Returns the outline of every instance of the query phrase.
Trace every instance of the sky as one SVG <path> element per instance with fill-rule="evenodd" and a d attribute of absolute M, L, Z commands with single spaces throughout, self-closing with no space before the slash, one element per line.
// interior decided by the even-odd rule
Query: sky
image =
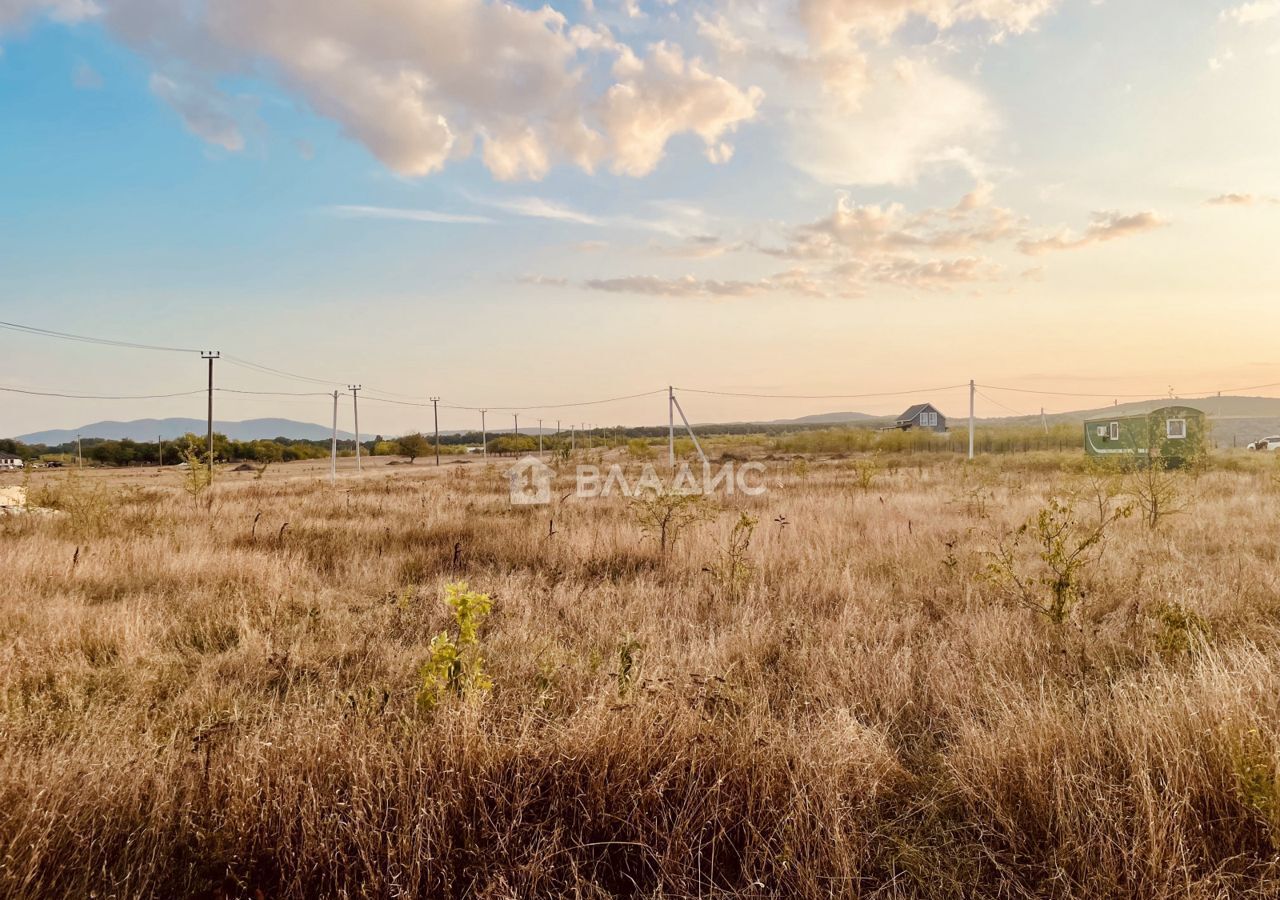
<path fill-rule="evenodd" d="M 979 416 L 1086 408 L 1130 395 L 1198 393 L 1280 383 L 1274 336 L 1280 332 L 1280 1 L 1134 0 L 459 0 L 0 0 L 0 321 L 126 342 L 221 350 L 220 387 L 306 396 L 219 393 L 217 418 L 285 417 L 327 423 L 333 389 L 361 383 L 360 430 L 391 435 L 432 426 L 428 397 L 441 397 L 440 427 L 459 428 L 511 425 L 511 408 L 524 407 L 519 424 L 655 424 L 666 420 L 665 386 L 675 385 L 691 421 L 770 419 L 839 410 L 891 413 L 928 399 L 952 416 L 966 414 L 970 378 L 982 385 Z M 0 329 L 0 388 L 124 397 L 197 391 L 207 377 L 198 355 L 83 344 Z M 203 397 L 105 401 L 0 392 L 0 435 L 108 419 L 204 415 Z M 593 406 L 562 405 L 643 394 Z"/>

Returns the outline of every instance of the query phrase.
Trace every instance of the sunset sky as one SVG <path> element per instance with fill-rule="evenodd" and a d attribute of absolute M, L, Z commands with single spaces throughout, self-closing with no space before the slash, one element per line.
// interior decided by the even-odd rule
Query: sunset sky
<path fill-rule="evenodd" d="M 837 395 L 928 389 L 967 382 L 1095 397 L 984 392 L 980 416 L 1089 407 L 1126 394 L 1205 392 L 1280 381 L 1280 0 L 1227 3 L 1154 0 L 556 0 L 549 4 L 452 0 L 0 0 L 0 320 L 117 340 L 205 348 L 337 385 L 366 384 L 361 430 L 389 434 L 430 426 L 430 410 L 376 401 L 440 395 L 447 406 L 488 406 L 491 426 L 511 427 L 501 408 L 585 401 L 675 386 L 748 394 Z M 0 387 L 124 396 L 200 389 L 206 376 L 198 356 L 76 344 L 0 330 Z M 99 420 L 203 414 L 202 398 L 94 402 L 0 393 L 0 436 Z M 685 394 L 694 421 L 787 417 L 836 410 L 894 413 L 918 398 L 956 416 L 968 410 L 966 389 L 897 397 L 791 400 Z M 666 402 L 658 396 L 594 407 L 521 413 L 521 422 L 660 423 Z M 326 398 L 220 395 L 218 418 L 284 417 L 327 422 Z M 322 392 L 327 386 L 224 363 L 219 383 L 244 390 Z M 475 413 L 444 409 L 442 428 L 478 427 Z"/>

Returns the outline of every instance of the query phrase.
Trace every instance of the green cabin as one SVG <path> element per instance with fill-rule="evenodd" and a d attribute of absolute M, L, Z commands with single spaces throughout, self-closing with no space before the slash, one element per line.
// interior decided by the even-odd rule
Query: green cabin
<path fill-rule="evenodd" d="M 1207 446 L 1206 420 L 1203 411 L 1183 406 L 1169 406 L 1142 413 L 1087 419 L 1084 424 L 1084 443 L 1087 456 L 1097 457 L 1150 459 L 1153 455 L 1177 463 L 1202 454 Z"/>

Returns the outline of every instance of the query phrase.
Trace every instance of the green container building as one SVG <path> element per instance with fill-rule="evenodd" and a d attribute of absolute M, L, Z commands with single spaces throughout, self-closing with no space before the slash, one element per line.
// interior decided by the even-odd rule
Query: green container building
<path fill-rule="evenodd" d="M 1207 446 L 1206 418 L 1201 410 L 1185 406 L 1169 406 L 1143 413 L 1086 419 L 1084 426 L 1084 443 L 1087 456 L 1105 458 L 1142 460 L 1159 457 L 1177 464 L 1205 453 Z"/>

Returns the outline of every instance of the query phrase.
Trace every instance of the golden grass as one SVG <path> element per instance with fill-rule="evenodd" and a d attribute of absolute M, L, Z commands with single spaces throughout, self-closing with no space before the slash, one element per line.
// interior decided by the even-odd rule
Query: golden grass
<path fill-rule="evenodd" d="M 1231 463 L 1184 485 L 1197 499 L 1153 533 L 1134 518 L 1115 526 L 1068 622 L 1059 627 L 1014 602 L 984 574 L 994 543 L 1058 494 L 1080 488 L 1077 457 L 1041 454 L 978 463 L 906 457 L 867 475 L 850 461 L 769 461 L 768 495 L 726 502 L 712 521 L 690 528 L 665 560 L 619 500 L 560 500 L 550 508 L 511 509 L 500 464 L 371 468 L 330 488 L 316 464 L 274 466 L 264 479 L 221 477 L 206 508 L 154 470 L 37 476 L 30 491 L 68 510 L 66 516 L 0 519 L 0 897 L 351 896 L 1223 897 L 1280 895 L 1280 588 L 1278 495 L 1257 462 Z M 495 600 L 481 639 L 492 692 L 424 709 L 415 702 L 430 639 L 450 623 L 443 587 L 461 579 Z M 713 571 L 741 509 L 758 517 L 747 581 L 731 603 Z"/>

